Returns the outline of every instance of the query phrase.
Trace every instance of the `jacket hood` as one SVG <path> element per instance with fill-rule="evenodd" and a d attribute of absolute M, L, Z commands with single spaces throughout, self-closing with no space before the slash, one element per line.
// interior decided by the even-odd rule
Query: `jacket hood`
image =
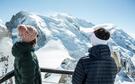
<path fill-rule="evenodd" d="M 17 42 L 13 45 L 12 50 L 12 52 L 13 56 L 17 57 L 21 57 L 23 53 L 24 54 L 26 52 L 34 51 L 34 50 L 33 46 L 28 43 L 24 42 Z"/>
<path fill-rule="evenodd" d="M 90 58 L 103 59 L 105 59 L 103 58 L 107 59 L 107 57 L 111 57 L 111 54 L 110 49 L 108 45 L 97 45 L 95 46 L 94 46 L 88 50 Z"/>

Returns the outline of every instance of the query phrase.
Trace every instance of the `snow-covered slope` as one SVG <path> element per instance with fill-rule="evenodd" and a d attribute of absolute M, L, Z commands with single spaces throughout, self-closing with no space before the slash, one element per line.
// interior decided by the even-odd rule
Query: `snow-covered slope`
<path fill-rule="evenodd" d="M 134 53 L 135 53 L 135 42 L 134 38 L 133 38 L 126 33 L 122 30 L 120 29 L 119 29 L 115 30 L 116 31 L 112 34 L 112 38 L 115 42 L 115 43 L 121 47 L 122 47 Z"/>
<path fill-rule="evenodd" d="M 6 25 L 8 29 L 12 34 L 12 39 L 14 39 L 13 42 L 14 43 L 18 40 L 17 37 L 17 29 L 16 29 L 18 24 L 30 24 L 36 27 L 37 28 L 39 33 L 38 44 L 37 48 L 44 46 L 45 44 L 46 39 L 44 31 L 45 25 L 44 20 L 38 16 L 25 12 L 20 12 L 18 13 L 14 16 L 12 17 L 11 21 L 6 23 Z"/>
<path fill-rule="evenodd" d="M 13 61 L 14 59 L 11 53 L 12 41 L 10 37 L 9 36 L 8 37 L 9 33 L 6 28 L 3 24 L 1 20 L 0 25 L 0 77 L 4 76 L 6 73 L 12 70 L 13 70 Z M 12 82 L 12 78 L 9 82 L 11 83 Z"/>
<path fill-rule="evenodd" d="M 71 57 L 78 58 L 84 55 L 84 52 L 85 54 L 87 50 L 90 45 L 89 40 L 86 35 L 81 32 L 80 32 L 79 28 L 81 27 L 86 28 L 91 27 L 94 25 L 90 23 L 83 20 L 81 20 L 77 18 L 65 15 L 61 15 L 59 14 L 55 16 L 51 16 L 49 17 L 45 16 L 41 16 L 33 14 L 29 14 L 25 12 L 19 12 L 19 13 L 12 17 L 11 21 L 6 23 L 6 25 L 8 28 L 12 33 L 12 37 L 14 42 L 18 39 L 17 38 L 16 28 L 18 24 L 29 24 L 35 26 L 38 30 L 39 35 L 38 42 L 38 48 L 40 48 L 44 46 L 46 42 L 50 40 L 51 39 L 57 40 L 60 39 L 62 43 L 68 51 Z"/>
<path fill-rule="evenodd" d="M 0 38 L 1 40 L 4 36 L 5 37 L 9 36 L 9 34 L 6 28 L 6 27 L 2 21 L 1 19 L 0 22 Z"/>
<path fill-rule="evenodd" d="M 36 52 L 37 55 L 40 61 L 39 62 L 41 67 L 50 68 L 54 68 L 55 69 L 59 67 L 64 59 L 69 58 L 70 58 L 70 56 L 66 49 L 63 45 L 61 41 L 59 40 L 51 40 L 47 42 L 46 45 L 37 51 Z"/>
<path fill-rule="evenodd" d="M 42 16 L 22 11 L 14 15 L 10 21 L 6 23 L 6 25 L 8 29 L 12 34 L 13 43 L 14 43 L 18 40 L 17 35 L 17 25 L 20 24 L 27 24 L 35 26 L 37 28 L 39 35 L 38 40 L 38 44 L 36 48 L 38 49 L 40 49 L 35 52 L 37 53 L 40 64 L 41 67 L 60 68 L 67 69 L 71 69 L 73 70 L 78 59 L 86 54 L 89 47 L 91 47 L 90 39 L 90 35 L 89 30 L 91 30 L 94 25 L 93 24 L 89 22 L 72 16 L 65 14 L 58 14 L 51 16 Z M 132 57 L 135 53 L 135 40 L 123 31 L 119 29 L 111 28 L 110 29 L 111 33 L 112 31 L 112 36 L 109 44 L 112 50 L 117 50 L 120 52 L 120 56 L 121 58 L 126 57 Z M 123 77 L 123 75 L 119 74 L 117 79 L 120 79 L 115 83 L 118 84 L 118 81 L 122 79 L 120 77 L 124 78 Z M 124 72 L 124 70 L 120 71 L 123 72 Z"/>

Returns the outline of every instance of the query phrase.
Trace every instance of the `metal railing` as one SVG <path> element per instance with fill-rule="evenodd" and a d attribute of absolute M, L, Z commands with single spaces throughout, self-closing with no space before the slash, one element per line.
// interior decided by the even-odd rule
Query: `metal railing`
<path fill-rule="evenodd" d="M 62 74 L 73 75 L 74 72 L 73 71 L 65 70 L 61 70 L 53 69 L 45 68 L 41 68 L 41 72 L 53 73 L 58 74 Z M 4 76 L 1 78 L 0 79 L 0 84 L 4 82 L 14 76 L 14 70 L 8 73 Z"/>

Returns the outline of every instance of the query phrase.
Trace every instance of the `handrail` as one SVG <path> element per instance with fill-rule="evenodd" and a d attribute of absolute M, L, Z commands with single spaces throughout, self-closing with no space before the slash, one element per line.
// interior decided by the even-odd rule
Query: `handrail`
<path fill-rule="evenodd" d="M 41 72 L 45 72 L 58 74 L 64 74 L 73 75 L 74 72 L 73 71 L 65 70 L 52 69 L 48 68 L 41 68 Z"/>
<path fill-rule="evenodd" d="M 12 70 L 12 71 L 8 73 L 4 76 L 1 78 L 0 79 L 0 84 L 14 76 L 14 70 Z"/>
<path fill-rule="evenodd" d="M 44 68 L 40 68 L 41 72 L 45 72 L 59 74 L 64 74 L 73 75 L 74 72 L 73 71 L 65 70 L 60 70 L 54 69 Z M 0 84 L 4 82 L 14 76 L 14 70 L 12 70 L 12 71 L 8 73 L 4 76 L 1 78 L 0 79 Z"/>

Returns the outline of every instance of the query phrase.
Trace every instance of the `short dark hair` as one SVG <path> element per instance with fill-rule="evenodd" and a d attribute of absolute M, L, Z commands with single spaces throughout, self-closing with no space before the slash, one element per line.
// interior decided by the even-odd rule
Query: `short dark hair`
<path fill-rule="evenodd" d="M 95 29 L 94 33 L 96 36 L 97 37 L 100 39 L 104 40 L 108 40 L 110 37 L 110 32 L 103 28 L 100 28 L 96 30 Z"/>

